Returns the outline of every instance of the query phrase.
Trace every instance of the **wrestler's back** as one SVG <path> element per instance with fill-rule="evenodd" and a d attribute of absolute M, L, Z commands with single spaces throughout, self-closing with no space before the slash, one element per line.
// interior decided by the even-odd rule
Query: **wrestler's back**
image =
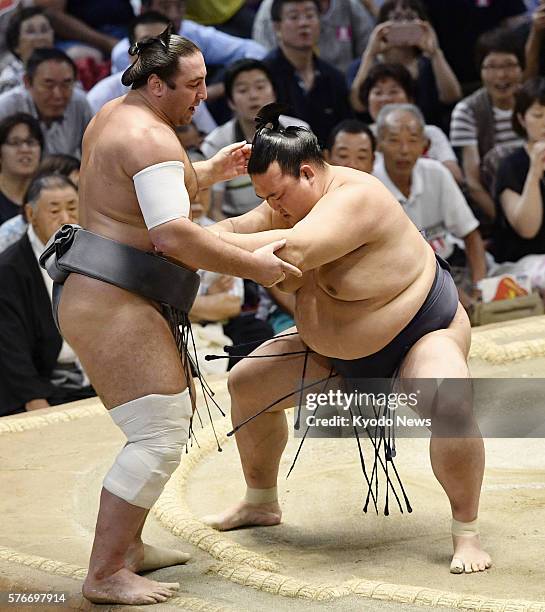
<path fill-rule="evenodd" d="M 379 181 L 368 175 L 345 168 L 334 168 L 335 177 L 328 191 L 342 191 L 342 187 L 356 185 L 361 191 L 361 214 L 372 220 L 372 236 L 362 247 L 335 261 L 305 274 L 305 281 L 296 294 L 295 318 L 300 335 L 311 348 L 324 355 L 347 359 L 354 359 L 371 354 L 381 349 L 401 331 L 414 316 L 424 301 L 433 282 L 436 266 L 434 253 L 396 200 Z M 332 210 L 332 223 L 341 222 Z"/>

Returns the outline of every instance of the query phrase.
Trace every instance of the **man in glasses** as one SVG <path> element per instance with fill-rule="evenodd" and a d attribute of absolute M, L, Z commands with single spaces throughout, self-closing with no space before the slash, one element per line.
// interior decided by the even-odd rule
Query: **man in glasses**
<path fill-rule="evenodd" d="M 453 112 L 450 129 L 450 138 L 452 146 L 460 149 L 463 167 L 470 199 L 486 218 L 493 219 L 495 215 L 495 206 L 492 197 L 483 183 L 481 173 L 482 163 L 486 154 L 497 145 L 518 145 L 522 142 L 512 129 L 511 119 L 515 96 L 522 79 L 522 59 L 508 32 L 500 30 L 483 35 L 478 42 L 478 65 L 480 69 L 482 87 L 458 103 Z"/>

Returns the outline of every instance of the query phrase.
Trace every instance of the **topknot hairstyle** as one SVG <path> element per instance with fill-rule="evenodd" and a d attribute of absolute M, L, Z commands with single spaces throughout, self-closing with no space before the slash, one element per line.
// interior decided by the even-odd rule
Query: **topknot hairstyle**
<path fill-rule="evenodd" d="M 122 76 L 122 83 L 126 86 L 132 86 L 132 89 L 137 89 L 146 85 L 149 78 L 153 73 L 167 83 L 168 88 L 175 89 L 173 78 L 178 71 L 178 58 L 192 55 L 201 51 L 194 43 L 183 37 L 171 33 L 172 28 L 170 24 L 159 36 L 146 38 L 131 45 L 128 53 L 132 56 L 137 56 L 136 61 L 126 69 Z"/>
<path fill-rule="evenodd" d="M 248 164 L 248 174 L 264 174 L 275 160 L 280 166 L 282 173 L 299 177 L 301 165 L 306 162 L 311 162 L 325 168 L 325 160 L 317 139 L 313 132 L 306 128 L 295 126 L 281 127 L 279 117 L 290 109 L 281 103 L 273 103 L 261 108 L 256 119 L 256 131 L 252 145 L 252 152 Z"/>

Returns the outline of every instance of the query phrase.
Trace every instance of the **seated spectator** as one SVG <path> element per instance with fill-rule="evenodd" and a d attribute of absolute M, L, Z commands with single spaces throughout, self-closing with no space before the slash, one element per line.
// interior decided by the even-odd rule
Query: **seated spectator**
<path fill-rule="evenodd" d="M 201 25 L 184 18 L 185 6 L 185 0 L 142 0 L 141 5 L 142 13 L 152 10 L 162 13 L 173 23 L 175 31 L 192 41 L 199 47 L 208 66 L 225 66 L 239 59 L 246 58 L 262 59 L 267 53 L 266 49 L 252 40 L 229 35 L 212 27 Z M 121 72 L 130 64 L 128 53 L 129 41 L 125 38 L 116 45 L 112 52 L 112 72 Z M 223 96 L 223 85 L 219 83 L 207 88 L 209 102 Z"/>
<path fill-rule="evenodd" d="M 460 82 L 464 84 L 474 84 L 480 80 L 479 70 L 474 61 L 476 42 L 482 34 L 499 27 L 512 27 L 524 16 L 526 9 L 524 0 L 422 0 L 430 21 L 436 30 L 442 50 Z"/>
<path fill-rule="evenodd" d="M 358 120 L 352 119 L 348 119 L 339 123 L 332 131 L 329 136 L 326 148 L 325 155 L 326 161 L 333 165 L 349 167 L 363 172 L 372 173 L 375 158 L 376 140 L 373 133 L 367 125 Z"/>
<path fill-rule="evenodd" d="M 517 94 L 513 115 L 513 128 L 526 141 L 526 145 L 518 148 L 501 162 L 496 185 L 496 200 L 497 212 L 492 251 L 497 262 L 516 262 L 528 255 L 545 255 L 545 226 L 544 215 L 545 187 L 543 181 L 543 175 L 545 167 L 545 78 L 540 77 L 528 81 Z"/>
<path fill-rule="evenodd" d="M 458 288 L 462 304 L 468 309 L 479 295 L 475 284 L 486 276 L 487 271 L 484 246 L 478 228 L 479 224 L 452 176 L 440 162 L 420 158 L 425 146 L 424 128 L 426 123 L 419 109 L 413 105 L 387 105 L 380 111 L 377 121 L 378 147 L 384 157 L 376 163 L 374 173 L 398 200 L 409 217 L 423 234 L 436 253 L 448 261 L 453 267 L 453 276 Z"/>
<path fill-rule="evenodd" d="M 66 155 L 58 154 L 45 157 L 38 166 L 35 176 L 55 174 L 60 174 L 70 179 L 75 186 L 78 187 L 79 181 L 79 177 L 80 161 L 76 158 Z M 0 253 L 23 236 L 27 230 L 28 226 L 24 209 L 25 208 L 21 207 L 21 212 L 0 225 Z"/>
<path fill-rule="evenodd" d="M 24 67 L 34 49 L 43 48 L 52 48 L 54 43 L 54 34 L 49 20 L 41 9 L 37 7 L 29 7 L 14 13 L 10 20 L 6 34 L 6 44 L 13 57 L 12 61 L 0 72 L 0 93 L 18 86 L 22 86 L 25 69 Z"/>
<path fill-rule="evenodd" d="M 378 23 L 371 35 L 369 43 L 362 56 L 358 67 L 357 63 L 349 73 L 349 77 L 357 69 L 351 88 L 351 102 L 354 109 L 360 113 L 364 110 L 359 94 L 361 86 L 373 66 L 378 62 L 400 63 L 406 67 L 416 81 L 415 103 L 422 111 L 428 123 L 441 125 L 445 106 L 453 104 L 461 98 L 462 94 L 460 84 L 441 51 L 435 32 L 428 20 L 420 0 L 387 0 L 380 9 Z M 412 26 L 412 31 L 407 30 Z"/>
<path fill-rule="evenodd" d="M 320 58 L 336 67 L 344 73 L 355 58 L 360 58 L 368 43 L 370 33 L 374 25 L 374 18 L 364 6 L 362 0 L 346 0 L 342 2 L 335 0 L 320 0 L 320 34 L 318 44 Z M 270 50 L 274 49 L 278 44 L 271 15 L 273 0 L 262 0 L 254 20 L 252 37 L 258 42 Z"/>
<path fill-rule="evenodd" d="M 372 68 L 360 88 L 359 98 L 363 106 L 367 111 L 373 122 L 370 129 L 375 130 L 375 122 L 381 109 L 388 104 L 400 103 L 401 104 L 415 104 L 415 82 L 408 70 L 401 64 L 378 63 Z M 426 124 L 424 133 L 428 143 L 425 151 L 424 156 L 441 162 L 449 169 L 455 179 L 459 184 L 463 184 L 463 175 L 455 154 L 445 133 L 438 126 Z"/>
<path fill-rule="evenodd" d="M 496 31 L 484 35 L 479 39 L 477 62 L 480 68 L 483 87 L 458 103 L 453 111 L 450 132 L 450 139 L 453 146 L 460 149 L 463 169 L 470 199 L 490 220 L 495 217 L 495 205 L 491 194 L 486 190 L 481 173 L 481 165 L 485 155 L 497 144 L 521 144 L 520 137 L 512 130 L 511 119 L 515 94 L 520 85 L 522 74 L 522 60 L 518 51 L 506 31 Z"/>
<path fill-rule="evenodd" d="M 80 170 L 80 160 L 72 156 L 63 154 L 55 154 L 44 157 L 38 168 L 37 175 L 43 175 L 57 173 L 69 178 L 72 183 L 77 187 L 79 186 Z"/>
<path fill-rule="evenodd" d="M 0 361 L 0 414 L 4 415 L 33 410 L 93 396 L 93 391 L 72 349 L 62 339 L 53 320 L 51 302 L 52 282 L 48 274 L 39 267 L 38 259 L 51 235 L 64 223 L 78 223 L 78 201 L 76 189 L 68 179 L 59 175 L 48 175 L 35 179 L 31 184 L 25 198 L 25 209 L 29 224 L 27 233 L 17 242 L 0 255 Z"/>
<path fill-rule="evenodd" d="M 330 132 L 338 122 L 351 116 L 347 90 L 344 77 L 336 68 L 315 55 L 314 50 L 319 38 L 320 28 L 318 0 L 274 0 L 271 10 L 271 14 L 279 46 L 268 54 L 264 61 L 272 74 L 278 101 L 287 105 L 292 109 L 295 116 L 307 122 L 323 146 Z"/>
<path fill-rule="evenodd" d="M 12 89 L 0 95 L 0 120 L 18 111 L 27 112 L 39 120 L 45 143 L 44 149 L 47 154 L 60 153 L 80 157 L 82 136 L 92 115 L 84 93 L 74 87 L 76 76 L 76 68 L 72 60 L 64 53 L 57 49 L 36 49 L 32 54 L 27 63 L 23 86 Z"/>
<path fill-rule="evenodd" d="M 234 351 L 238 355 L 247 355 L 257 346 L 273 336 L 273 330 L 267 322 L 256 318 L 257 303 L 251 305 L 249 297 L 254 293 L 257 300 L 257 285 L 253 282 L 208 271 L 198 270 L 201 280 L 198 295 L 190 311 L 190 318 L 194 321 L 204 324 L 211 322 L 220 322 L 223 327 L 224 334 L 232 340 L 234 345 L 245 344 Z M 210 207 L 210 189 L 206 188 L 198 190 L 197 195 L 191 203 L 191 212 L 193 221 L 204 227 L 215 224 L 207 215 Z M 187 153 L 191 161 L 201 161 L 206 158 L 199 151 L 191 150 Z M 228 370 L 239 360 L 233 357 L 229 359 Z M 246 287 L 250 294 L 246 296 Z"/>
<path fill-rule="evenodd" d="M 167 28 L 171 23 L 168 17 L 156 11 L 149 11 L 134 18 L 130 23 L 128 29 L 128 45 L 131 46 L 149 37 L 157 36 Z M 121 71 L 117 71 L 105 78 L 99 81 L 87 94 L 87 99 L 95 115 L 105 103 L 120 96 L 124 95 L 128 92 L 129 88 L 124 86 L 121 82 L 121 77 L 127 65 Z M 137 56 L 131 56 L 131 63 L 137 60 Z"/>
<path fill-rule="evenodd" d="M 278 334 L 294 326 L 295 326 L 294 314 L 295 310 L 295 295 L 283 292 L 275 286 L 266 288 L 259 286 L 259 302 L 256 317 L 268 323 L 273 330 L 274 335 Z"/>
<path fill-rule="evenodd" d="M 13 58 L 7 47 L 6 40 L 6 34 L 9 23 L 14 13 L 20 10 L 26 6 L 32 3 L 32 0 L 8 0 L 0 3 L 1 8 L 0 13 L 0 72 Z"/>
<path fill-rule="evenodd" d="M 252 36 L 252 29 L 255 13 L 245 0 L 208 0 L 206 3 L 201 0 L 186 0 L 186 14 L 187 18 L 202 25 L 209 26 L 213 26 L 224 32 L 235 36 L 250 39 Z"/>
<path fill-rule="evenodd" d="M 234 63 L 226 69 L 224 85 L 229 106 L 234 115 L 233 119 L 215 129 L 205 139 L 202 145 L 202 151 L 209 159 L 225 146 L 242 141 L 252 142 L 255 132 L 255 118 L 262 107 L 275 101 L 276 97 L 271 74 L 266 65 L 258 60 L 244 59 Z M 225 183 L 214 186 L 213 218 L 218 220 L 222 218 L 236 216 L 248 212 L 263 201 L 256 195 L 249 175 L 242 175 Z M 304 121 L 283 115 L 279 118 L 281 126 L 296 125 L 308 127 Z"/>
<path fill-rule="evenodd" d="M 74 60 L 90 56 L 100 62 L 103 53 L 108 56 L 119 39 L 126 35 L 126 25 L 135 16 L 130 0 L 34 0 L 34 4 L 47 9 L 53 26 L 58 37 L 66 41 L 63 46 Z"/>
<path fill-rule="evenodd" d="M 190 149 L 201 149 L 204 138 L 204 134 L 199 130 L 193 121 L 190 122 L 192 123 L 176 126 L 176 132 L 178 139 L 186 151 Z"/>
<path fill-rule="evenodd" d="M 0 224 L 21 213 L 24 195 L 39 164 L 43 146 L 43 138 L 38 121 L 33 117 L 24 113 L 17 113 L 3 119 L 0 123 Z"/>
<path fill-rule="evenodd" d="M 127 93 L 130 88 L 123 85 L 121 81 L 123 70 L 108 76 L 97 83 L 87 94 L 87 100 L 91 107 L 94 115 L 108 102 Z M 130 23 L 128 31 L 130 46 L 149 37 L 157 36 L 165 30 L 171 23 L 167 17 L 155 11 L 148 11 L 138 16 Z M 216 127 L 216 123 L 203 101 L 197 108 L 193 119 L 199 130 L 208 133 Z M 137 56 L 132 56 L 132 61 L 136 61 Z"/>

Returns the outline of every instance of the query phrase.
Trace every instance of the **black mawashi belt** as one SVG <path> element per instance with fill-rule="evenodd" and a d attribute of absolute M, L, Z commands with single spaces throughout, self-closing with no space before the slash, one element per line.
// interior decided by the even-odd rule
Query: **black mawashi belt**
<path fill-rule="evenodd" d="M 83 229 L 79 225 L 66 225 L 61 227 L 48 242 L 39 260 L 40 264 L 48 273 L 55 283 L 62 285 L 70 273 L 77 273 L 106 282 L 163 304 L 167 304 L 186 313 L 190 311 L 198 291 L 200 278 L 197 273 L 172 262 L 157 254 L 145 252 L 135 248 L 98 235 Z"/>

